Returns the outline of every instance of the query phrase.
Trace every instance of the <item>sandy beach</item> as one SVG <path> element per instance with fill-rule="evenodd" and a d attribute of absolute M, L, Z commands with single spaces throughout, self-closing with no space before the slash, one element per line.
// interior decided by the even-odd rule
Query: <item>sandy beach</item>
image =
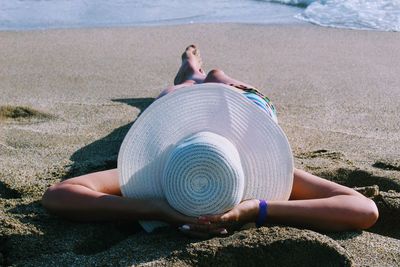
<path fill-rule="evenodd" d="M 277 265 L 388 266 L 400 265 L 400 106 L 400 34 L 389 32 L 343 30 L 306 25 L 290 26 L 223 24 L 178 26 L 0 32 L 0 265 L 31 266 L 102 265 L 125 266 L 136 264 L 151 265 L 238 265 L 245 262 L 235 254 L 240 250 L 252 256 L 244 261 L 254 267 L 261 261 Z M 289 137 L 297 167 L 351 187 L 369 187 L 360 191 L 377 201 L 381 216 L 377 224 L 368 231 L 337 233 L 322 233 L 294 228 L 277 226 L 242 231 L 225 238 L 216 238 L 206 241 L 190 240 L 172 231 L 163 231 L 150 235 L 127 223 L 109 223 L 87 224 L 70 222 L 48 215 L 40 205 L 41 196 L 48 186 L 67 178 L 86 173 L 115 167 L 119 147 L 125 134 L 136 118 L 173 79 L 180 64 L 180 56 L 185 47 L 193 42 L 200 47 L 206 71 L 217 68 L 236 78 L 252 84 L 269 96 L 277 107 L 279 123 Z"/>

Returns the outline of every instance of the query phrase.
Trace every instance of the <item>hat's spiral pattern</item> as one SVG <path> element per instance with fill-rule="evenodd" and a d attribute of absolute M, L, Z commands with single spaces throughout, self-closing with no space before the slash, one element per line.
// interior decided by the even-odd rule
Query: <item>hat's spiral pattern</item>
<path fill-rule="evenodd" d="M 175 148 L 171 153 L 165 167 L 163 178 L 163 188 L 166 198 L 170 205 L 183 214 L 190 216 L 196 216 L 208 214 L 215 214 L 222 213 L 232 208 L 240 202 L 242 198 L 244 186 L 244 176 L 238 152 L 234 145 L 224 137 L 210 132 L 201 132 L 185 139 L 179 144 Z"/>

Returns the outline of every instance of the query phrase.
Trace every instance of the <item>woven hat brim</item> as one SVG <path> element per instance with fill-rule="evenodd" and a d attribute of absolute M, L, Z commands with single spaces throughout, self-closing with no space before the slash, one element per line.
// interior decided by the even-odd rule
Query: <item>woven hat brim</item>
<path fill-rule="evenodd" d="M 290 145 L 282 129 L 272 120 L 270 116 L 240 93 L 233 90 L 228 86 L 220 84 L 207 83 L 180 89 L 157 100 L 149 106 L 135 122 L 127 134 L 121 146 L 118 158 L 118 166 L 121 191 L 124 196 L 140 199 L 160 198 L 164 199 L 161 179 L 167 157 L 174 145 L 187 136 L 202 131 L 210 131 L 225 137 L 235 145 L 240 154 L 243 169 L 245 176 L 245 185 L 243 199 L 260 198 L 271 200 L 288 200 L 292 189 L 294 164 Z M 150 232 L 155 228 L 165 224 L 145 221 L 141 223 L 145 230 Z"/>

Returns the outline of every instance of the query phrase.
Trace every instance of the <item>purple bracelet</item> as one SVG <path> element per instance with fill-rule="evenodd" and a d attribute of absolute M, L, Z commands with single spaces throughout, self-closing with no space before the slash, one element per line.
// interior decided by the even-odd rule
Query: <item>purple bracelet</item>
<path fill-rule="evenodd" d="M 268 206 L 266 200 L 262 199 L 260 199 L 259 202 L 259 210 L 258 217 L 256 222 L 256 226 L 259 227 L 263 226 L 265 222 L 267 215 L 267 208 Z"/>

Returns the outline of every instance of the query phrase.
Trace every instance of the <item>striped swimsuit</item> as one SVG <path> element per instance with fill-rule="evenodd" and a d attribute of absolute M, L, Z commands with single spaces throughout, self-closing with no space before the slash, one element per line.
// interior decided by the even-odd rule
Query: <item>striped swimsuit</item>
<path fill-rule="evenodd" d="M 278 123 L 277 114 L 275 106 L 272 104 L 271 100 L 256 89 L 254 88 L 249 88 L 242 86 L 230 85 L 241 90 L 243 90 L 243 94 L 250 100 L 254 102 L 257 106 L 267 113 L 276 123 Z"/>

